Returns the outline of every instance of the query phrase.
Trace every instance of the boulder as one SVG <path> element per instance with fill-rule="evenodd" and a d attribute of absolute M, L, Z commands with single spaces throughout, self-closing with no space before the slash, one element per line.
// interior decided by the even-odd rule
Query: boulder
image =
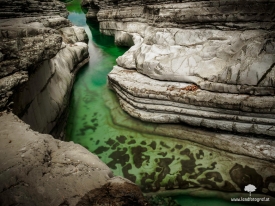
<path fill-rule="evenodd" d="M 134 184 L 123 178 L 115 177 L 110 169 L 96 156 L 83 147 L 72 142 L 65 142 L 55 139 L 51 136 L 46 134 L 41 134 L 30 129 L 29 125 L 26 124 L 17 117 L 11 113 L 2 112 L 0 115 L 0 163 L 0 197 L 1 205 L 54 205 L 85 205 L 85 198 L 95 191 L 104 191 L 107 185 L 111 187 L 108 191 L 113 191 L 116 195 L 118 190 L 122 191 L 123 195 L 119 201 L 127 200 L 124 196 L 136 197 L 138 205 L 147 205 L 139 188 Z M 98 201 L 98 196 L 93 196 L 88 200 L 93 201 Z"/>

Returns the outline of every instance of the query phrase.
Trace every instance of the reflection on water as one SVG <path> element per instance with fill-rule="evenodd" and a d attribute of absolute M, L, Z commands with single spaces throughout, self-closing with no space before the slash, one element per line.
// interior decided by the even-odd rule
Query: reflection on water
<path fill-rule="evenodd" d="M 146 192 L 152 192 L 157 191 L 161 188 L 171 189 L 176 188 L 180 185 L 182 189 L 189 187 L 199 187 L 200 182 L 196 178 L 218 167 L 222 170 L 226 165 L 220 165 L 211 159 L 219 158 L 224 162 L 227 157 L 222 158 L 220 153 L 183 140 L 171 139 L 163 136 L 155 135 L 151 132 L 145 131 L 154 131 L 156 124 L 145 123 L 131 117 L 121 110 L 119 106 L 118 101 L 114 93 L 107 88 L 107 75 L 116 63 L 115 59 L 124 53 L 128 49 L 115 46 L 113 37 L 106 36 L 99 33 L 98 24 L 94 23 L 86 23 L 85 16 L 82 12 L 79 5 L 79 0 L 75 0 L 66 7 L 71 12 L 68 18 L 76 25 L 84 27 L 89 37 L 89 47 L 90 59 L 89 64 L 83 67 L 77 75 L 72 93 L 70 105 L 70 113 L 67 125 L 67 129 L 66 133 L 67 139 L 80 144 L 99 156 L 113 171 L 115 175 L 123 176 L 137 183 Z M 181 205 L 233 205 L 230 202 L 214 198 L 197 198 L 190 196 L 177 195 L 179 196 L 172 197 Z M 219 174 L 214 174 L 213 178 L 220 178 Z M 124 123 L 129 126 L 124 127 Z M 213 185 L 214 188 L 219 185 Z"/>

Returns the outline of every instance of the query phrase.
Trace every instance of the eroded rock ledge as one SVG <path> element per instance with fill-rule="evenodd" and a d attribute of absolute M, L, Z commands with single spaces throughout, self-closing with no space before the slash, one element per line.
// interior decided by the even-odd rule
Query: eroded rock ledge
<path fill-rule="evenodd" d="M 11 113 L 0 113 L 0 189 L 0 199 L 1 205 L 42 205 L 94 205 L 90 203 L 98 201 L 98 196 L 93 196 L 87 197 L 95 190 L 99 193 L 105 193 L 107 186 L 110 193 L 116 193 L 120 189 L 124 195 L 128 196 L 129 202 L 134 201 L 140 205 L 145 205 L 145 201 L 139 188 L 131 182 L 121 177 L 114 177 L 110 169 L 97 157 L 81 146 L 70 142 L 65 142 L 54 139 L 51 135 L 41 134 L 30 129 L 28 125 L 23 122 L 17 117 Z M 120 201 L 127 202 L 127 197 L 123 196 Z M 120 187 L 124 188 L 123 192 Z"/>
<path fill-rule="evenodd" d="M 244 133 L 262 134 L 270 136 L 275 136 L 275 122 L 274 115 L 270 109 L 274 107 L 275 99 L 273 96 L 265 96 L 260 98 L 256 96 L 228 94 L 224 93 L 215 93 L 203 90 L 192 84 L 175 82 L 167 82 L 155 80 L 141 74 L 134 70 L 126 70 L 120 67 L 116 66 L 109 75 L 109 83 L 118 95 L 120 103 L 123 109 L 133 116 L 141 119 L 145 121 L 160 123 L 178 123 L 183 122 L 191 125 L 217 129 L 233 132 Z"/>
<path fill-rule="evenodd" d="M 114 35 L 117 44 L 132 46 L 129 51 L 117 59 L 118 66 L 109 75 L 110 86 L 117 92 L 122 108 L 131 115 L 146 121 L 165 123 L 175 123 L 182 122 L 195 126 L 199 126 L 239 133 L 247 133 L 265 135 L 274 138 L 275 90 L 274 80 L 275 64 L 275 40 L 274 21 L 275 1 L 179 1 L 140 1 L 133 4 L 128 1 L 109 1 L 85 0 L 82 5 L 91 7 L 93 12 L 98 6 L 97 17 L 100 23 L 100 30 L 105 34 Z M 88 12 L 87 17 L 93 16 Z"/>

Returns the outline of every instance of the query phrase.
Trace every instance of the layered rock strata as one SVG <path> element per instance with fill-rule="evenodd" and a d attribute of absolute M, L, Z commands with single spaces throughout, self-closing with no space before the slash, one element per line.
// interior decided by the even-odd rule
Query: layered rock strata
<path fill-rule="evenodd" d="M 95 1 L 88 1 L 101 8 L 96 15 L 100 23 L 100 29 L 104 34 L 114 35 L 117 45 L 133 45 L 127 53 L 117 59 L 118 66 L 109 74 L 109 81 L 117 93 L 123 108 L 131 115 L 147 121 L 166 123 L 164 122 L 175 123 L 182 122 L 192 125 L 224 130 L 232 132 L 258 134 L 270 136 L 275 136 L 274 124 L 275 88 L 274 83 L 275 61 L 275 42 L 274 21 L 275 1 L 181 1 L 181 4 L 176 1 L 143 1 L 134 3 L 127 1 Z"/>
<path fill-rule="evenodd" d="M 75 73 L 82 65 L 88 62 L 89 57 L 87 43 L 88 39 L 84 29 L 72 25 L 66 18 L 54 15 L 60 7 L 53 6 L 61 4 L 54 1 L 47 1 L 57 10 L 52 12 L 48 11 L 47 15 L 53 14 L 50 16 L 43 16 L 44 12 L 40 14 L 39 6 L 36 13 L 25 11 L 27 16 L 31 16 L 35 15 L 38 17 L 28 17 L 4 19 L 0 19 L 1 36 L 0 45 L 0 51 L 1 57 L 0 61 L 1 71 L 0 75 L 1 79 L 0 82 L 1 94 L 0 109 L 10 109 L 35 130 L 44 133 L 50 133 L 58 137 L 62 129 L 62 122 L 64 125 L 64 111 L 68 105 L 69 97 Z M 65 15 L 67 13 L 63 4 L 60 12 Z M 15 12 L 15 16 L 19 15 L 23 15 Z M 40 6 L 45 4 L 41 2 Z"/>
<path fill-rule="evenodd" d="M 177 123 L 184 122 L 191 125 L 241 133 L 245 133 L 262 134 L 270 136 L 275 136 L 275 122 L 274 115 L 270 111 L 275 102 L 273 96 L 267 96 L 259 98 L 255 96 L 227 94 L 223 93 L 215 93 L 199 89 L 193 84 L 174 82 L 166 82 L 153 80 L 146 76 L 142 75 L 134 70 L 126 70 L 120 67 L 114 67 L 113 71 L 109 74 L 109 82 L 111 86 L 118 94 L 121 107 L 131 115 L 145 121 L 160 123 Z"/>
<path fill-rule="evenodd" d="M 0 13 L 0 19 L 4 18 L 27 17 L 34 17 L 41 16 L 54 15 L 58 15 L 63 17 L 67 17 L 68 16 L 68 12 L 66 9 L 65 5 L 59 1 L 55 0 L 24 0 L 26 1 L 18 0 L 17 1 L 11 0 L 0 0 L 0 6 L 1 4 Z"/>

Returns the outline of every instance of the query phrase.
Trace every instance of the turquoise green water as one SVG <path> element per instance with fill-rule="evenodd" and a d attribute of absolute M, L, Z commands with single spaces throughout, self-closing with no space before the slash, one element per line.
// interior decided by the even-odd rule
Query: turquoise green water
<path fill-rule="evenodd" d="M 183 185 L 179 189 L 190 187 L 199 187 L 199 182 L 190 178 L 193 175 L 197 176 L 204 175 L 205 171 L 215 169 L 215 163 L 212 159 L 221 155 L 206 149 L 202 149 L 197 145 L 187 141 L 179 140 L 157 135 L 153 132 L 157 125 L 153 124 L 145 123 L 131 117 L 121 110 L 119 106 L 118 100 L 113 92 L 107 88 L 107 75 L 116 63 L 116 58 L 124 53 L 128 49 L 115 46 L 113 37 L 106 36 L 99 33 L 98 23 L 86 23 L 85 15 L 82 11 L 79 5 L 79 0 L 75 0 L 67 4 L 67 8 L 70 12 L 69 18 L 75 25 L 84 27 L 89 37 L 89 47 L 90 59 L 89 63 L 78 72 L 72 93 L 70 105 L 70 113 L 67 125 L 66 132 L 67 140 L 73 141 L 82 145 L 100 157 L 113 171 L 115 175 L 123 176 L 137 183 L 141 187 L 144 192 L 156 192 L 162 188 L 171 189 L 178 188 L 179 184 Z M 201 198 L 184 195 L 179 195 L 171 197 L 180 205 L 233 205 L 228 197 L 228 201 L 216 198 Z M 189 168 L 183 172 L 183 166 Z"/>

